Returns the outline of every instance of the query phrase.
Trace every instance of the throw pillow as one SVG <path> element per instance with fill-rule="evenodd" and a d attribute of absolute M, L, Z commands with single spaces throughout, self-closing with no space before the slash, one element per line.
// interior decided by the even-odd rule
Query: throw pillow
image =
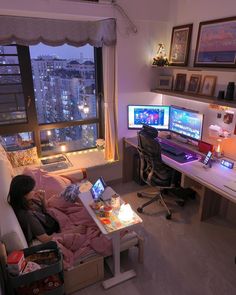
<path fill-rule="evenodd" d="M 17 167 L 21 166 L 25 166 L 33 164 L 39 164 L 39 160 L 38 158 L 37 151 L 36 147 L 32 147 L 34 148 L 29 148 L 24 150 L 20 150 L 16 151 L 8 152 L 7 153 L 8 158 L 14 168 Z"/>
<path fill-rule="evenodd" d="M 14 176 L 15 174 L 13 170 L 13 169 L 12 165 L 7 156 L 7 153 L 1 144 L 0 145 L 0 160 L 3 161 L 4 161 L 5 165 L 10 172 L 11 176 Z"/>

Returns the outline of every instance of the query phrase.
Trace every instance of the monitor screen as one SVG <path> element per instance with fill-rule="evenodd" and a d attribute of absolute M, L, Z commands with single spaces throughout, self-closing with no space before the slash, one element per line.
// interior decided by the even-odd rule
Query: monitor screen
<path fill-rule="evenodd" d="M 177 133 L 183 136 L 188 137 L 195 140 L 201 140 L 202 136 L 203 118 L 203 114 L 201 114 L 192 110 L 171 106 L 170 109 L 170 115 L 169 130 L 173 132 Z"/>
<path fill-rule="evenodd" d="M 145 124 L 154 127 L 160 130 L 168 130 L 169 128 L 169 106 L 157 105 L 128 105 L 128 128 L 131 129 L 141 129 L 144 123 Z"/>

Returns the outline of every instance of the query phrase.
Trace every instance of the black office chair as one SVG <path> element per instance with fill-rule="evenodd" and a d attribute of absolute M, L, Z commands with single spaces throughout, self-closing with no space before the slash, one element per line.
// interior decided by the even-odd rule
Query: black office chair
<path fill-rule="evenodd" d="M 143 181 L 150 186 L 158 188 L 158 190 L 152 193 L 140 192 L 136 196 L 141 197 L 147 195 L 154 195 L 154 197 L 152 198 L 137 209 L 139 213 L 143 213 L 143 208 L 156 201 L 160 201 L 162 205 L 167 209 L 166 219 L 171 219 L 171 211 L 167 206 L 163 198 L 163 190 L 167 191 L 175 186 L 175 171 L 167 166 L 162 162 L 161 153 L 161 147 L 157 139 L 158 133 L 157 129 L 154 128 L 147 125 L 144 125 L 141 131 L 138 132 L 138 151 L 140 158 L 140 176 Z"/>

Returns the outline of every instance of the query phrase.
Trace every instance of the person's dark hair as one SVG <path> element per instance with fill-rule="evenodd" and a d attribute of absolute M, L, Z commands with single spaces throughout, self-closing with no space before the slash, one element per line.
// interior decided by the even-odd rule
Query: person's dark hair
<path fill-rule="evenodd" d="M 35 181 L 31 176 L 25 175 L 17 175 L 12 179 L 9 192 L 8 199 L 9 204 L 11 205 L 14 210 L 14 211 L 18 211 L 20 209 L 27 209 L 28 207 L 27 201 L 25 197 L 25 196 L 33 190 L 35 186 Z"/>

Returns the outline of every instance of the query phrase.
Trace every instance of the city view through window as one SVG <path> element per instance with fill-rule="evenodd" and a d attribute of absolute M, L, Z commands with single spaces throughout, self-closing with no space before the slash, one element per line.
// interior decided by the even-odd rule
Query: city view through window
<path fill-rule="evenodd" d="M 96 87 L 95 74 L 94 48 L 88 45 L 78 48 L 67 45 L 56 47 L 52 47 L 41 44 L 34 46 L 30 46 L 30 51 L 34 90 L 38 122 L 40 124 L 49 124 L 57 122 L 74 121 L 79 121 L 97 117 Z M 97 128 L 96 124 L 89 124 L 49 130 L 41 131 L 40 135 L 42 148 L 43 151 L 52 149 L 56 151 L 60 151 L 62 145 L 66 145 L 66 150 L 78 150 L 93 147 L 97 138 Z"/>
<path fill-rule="evenodd" d="M 17 51 L 17 45 L 7 46 L 1 46 L 0 56 L 0 99 L 5 109 L 5 113 L 0 112 L 0 125 L 24 123 L 29 126 L 27 132 L 19 132 L 19 127 L 17 128 L 18 134 L 13 133 L 1 136 L 7 150 L 15 150 L 25 148 L 25 146 L 34 146 L 35 132 L 38 132 L 41 146 L 41 154 L 44 155 L 55 153 L 85 149 L 95 147 L 100 122 L 97 98 L 96 64 L 94 51 L 94 47 L 88 45 L 81 47 L 76 47 L 65 45 L 54 47 L 41 44 L 29 46 L 29 66 L 31 63 L 32 77 L 33 83 L 32 87 L 34 94 L 34 119 L 37 115 L 37 126 L 31 127 L 29 109 L 27 113 L 27 107 L 29 103 L 24 96 L 21 71 L 23 66 L 27 67 L 24 63 L 20 63 L 19 48 Z"/>

